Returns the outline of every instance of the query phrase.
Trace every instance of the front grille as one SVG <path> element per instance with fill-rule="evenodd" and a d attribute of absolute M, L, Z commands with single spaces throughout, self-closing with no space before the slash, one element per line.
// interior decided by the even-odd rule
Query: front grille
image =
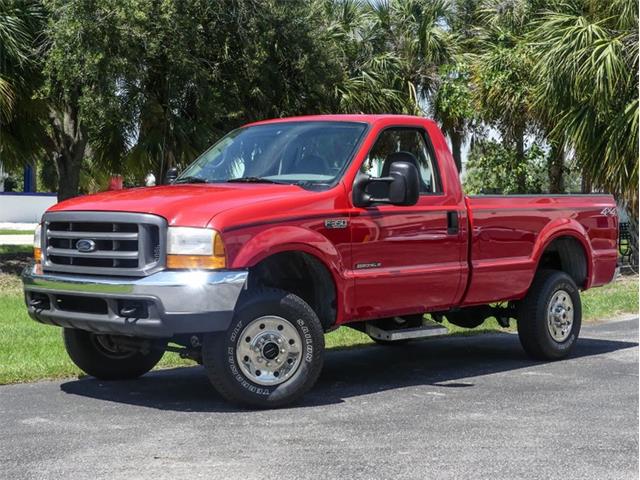
<path fill-rule="evenodd" d="M 114 212 L 50 212 L 43 217 L 43 270 L 50 271 L 105 275 L 122 275 L 145 276 L 164 267 L 164 242 L 166 227 L 164 219 L 153 215 Z"/>

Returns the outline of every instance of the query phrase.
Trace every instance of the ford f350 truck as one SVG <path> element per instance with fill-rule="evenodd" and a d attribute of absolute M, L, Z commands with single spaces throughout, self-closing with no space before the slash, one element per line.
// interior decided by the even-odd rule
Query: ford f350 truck
<path fill-rule="evenodd" d="M 25 298 L 30 317 L 42 323 L 61 326 L 67 352 L 80 369 L 100 379 L 125 379 L 140 376 L 154 367 L 167 349 L 202 363 L 213 386 L 227 400 L 257 407 L 278 407 L 299 399 L 316 381 L 323 365 L 324 333 L 343 325 L 359 329 L 381 344 L 391 345 L 446 332 L 441 319 L 470 329 L 479 326 L 487 317 L 496 317 L 503 326 L 515 318 L 522 347 L 533 358 L 551 360 L 565 357 L 576 343 L 581 325 L 580 291 L 612 281 L 616 265 L 617 219 L 614 199 L 609 195 L 559 195 L 465 196 L 447 143 L 434 121 L 418 117 L 386 115 L 329 115 L 279 119 L 254 123 L 232 131 L 204 153 L 168 185 L 108 192 L 66 200 L 47 210 L 34 239 L 35 264 L 23 272 Z"/>

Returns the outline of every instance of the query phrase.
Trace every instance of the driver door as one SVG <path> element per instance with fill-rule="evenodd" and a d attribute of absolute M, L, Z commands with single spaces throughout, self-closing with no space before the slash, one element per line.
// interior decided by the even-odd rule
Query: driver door
<path fill-rule="evenodd" d="M 452 229 L 448 217 L 459 210 L 456 200 L 443 189 L 438 164 L 426 132 L 420 127 L 392 127 L 382 131 L 361 167 L 361 172 L 380 177 L 385 163 L 394 152 L 407 152 L 412 154 L 417 162 L 421 179 L 420 198 L 415 206 L 398 206 L 381 204 L 355 209 L 351 222 L 353 271 L 355 279 L 356 314 L 359 319 L 377 318 L 430 311 L 448 307 L 454 301 L 461 279 L 464 242 L 459 229 Z"/>

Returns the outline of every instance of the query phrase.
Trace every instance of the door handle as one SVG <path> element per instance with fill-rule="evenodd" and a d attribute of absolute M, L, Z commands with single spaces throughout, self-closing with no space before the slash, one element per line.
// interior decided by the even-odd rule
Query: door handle
<path fill-rule="evenodd" d="M 457 235 L 459 232 L 459 219 L 457 211 L 448 211 L 447 214 L 447 233 L 450 235 Z"/>

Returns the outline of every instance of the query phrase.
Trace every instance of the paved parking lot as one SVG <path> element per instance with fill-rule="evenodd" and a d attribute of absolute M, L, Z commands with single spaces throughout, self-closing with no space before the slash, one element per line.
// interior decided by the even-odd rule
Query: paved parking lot
<path fill-rule="evenodd" d="M 10 479 L 43 478 L 96 479 L 170 478 L 245 479 L 432 479 L 629 479 L 638 477 L 638 319 L 586 326 L 573 358 L 557 363 L 533 363 L 524 356 L 515 335 L 503 334 L 433 339 L 402 347 L 370 347 L 328 353 L 325 369 L 317 387 L 297 407 L 273 411 L 244 411 L 223 402 L 209 386 L 201 368 L 178 369 L 153 373 L 137 381 L 108 383 L 87 379 L 0 387 L 0 477 Z"/>

